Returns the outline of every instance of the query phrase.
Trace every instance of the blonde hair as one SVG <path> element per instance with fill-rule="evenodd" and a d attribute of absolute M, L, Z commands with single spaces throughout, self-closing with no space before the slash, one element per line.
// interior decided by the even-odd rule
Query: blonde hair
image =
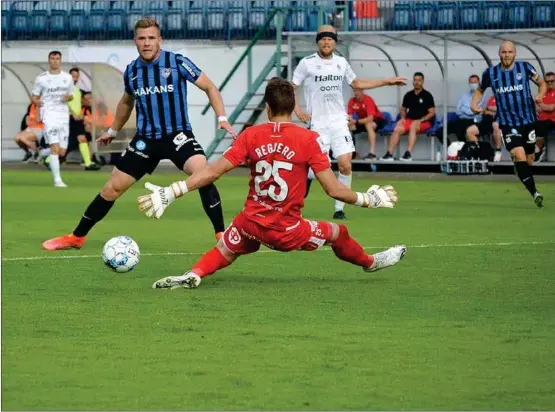
<path fill-rule="evenodd" d="M 138 20 L 135 25 L 135 32 L 139 29 L 144 29 L 152 27 L 156 27 L 160 33 L 160 26 L 157 21 L 153 18 L 149 17 L 145 17 Z"/>

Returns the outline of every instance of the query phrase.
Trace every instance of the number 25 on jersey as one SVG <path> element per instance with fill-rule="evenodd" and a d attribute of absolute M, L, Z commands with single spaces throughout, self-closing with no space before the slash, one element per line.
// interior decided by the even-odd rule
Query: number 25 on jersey
<path fill-rule="evenodd" d="M 255 190 L 258 196 L 269 196 L 272 200 L 281 202 L 285 200 L 287 197 L 289 189 L 287 183 L 280 175 L 280 170 L 284 170 L 291 171 L 293 167 L 292 163 L 280 161 L 275 161 L 271 164 L 265 160 L 261 160 L 256 163 L 256 172 L 262 174 L 254 178 L 254 184 Z M 274 181 L 265 189 L 261 189 L 260 185 L 266 182 L 271 179 Z"/>

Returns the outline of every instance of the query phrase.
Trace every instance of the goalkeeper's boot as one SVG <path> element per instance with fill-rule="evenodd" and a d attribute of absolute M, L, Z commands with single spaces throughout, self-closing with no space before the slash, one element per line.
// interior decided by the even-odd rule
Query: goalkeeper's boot
<path fill-rule="evenodd" d="M 201 281 L 200 277 L 193 273 L 189 272 L 181 276 L 171 276 L 163 278 L 155 282 L 152 286 L 153 289 L 170 289 L 185 288 L 189 289 L 196 288 L 200 285 Z"/>
<path fill-rule="evenodd" d="M 363 269 L 367 272 L 374 272 L 387 267 L 392 266 L 396 264 L 403 258 L 407 251 L 407 247 L 403 245 L 398 245 L 388 249 L 384 251 L 373 254 L 374 261 L 371 266 Z"/>
<path fill-rule="evenodd" d="M 78 237 L 72 234 L 67 235 L 63 235 L 46 241 L 42 243 L 42 247 L 47 250 L 51 251 L 68 249 L 72 248 L 79 249 L 84 245 L 86 238 L 85 236 L 81 237 Z"/>

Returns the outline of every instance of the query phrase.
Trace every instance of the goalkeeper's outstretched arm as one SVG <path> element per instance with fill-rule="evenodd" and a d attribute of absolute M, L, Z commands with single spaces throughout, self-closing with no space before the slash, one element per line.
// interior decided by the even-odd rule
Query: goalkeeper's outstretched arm
<path fill-rule="evenodd" d="M 187 180 L 175 182 L 170 186 L 173 190 L 177 199 L 187 193 L 208 185 L 219 179 L 222 175 L 235 168 L 235 166 L 228 160 L 224 157 L 222 157 L 212 164 L 207 165 L 201 170 L 191 175 Z"/>
<path fill-rule="evenodd" d="M 393 208 L 398 199 L 395 189 L 391 186 L 380 187 L 377 185 L 372 186 L 366 193 L 359 192 L 355 192 L 337 180 L 332 170 L 329 168 L 314 174 L 322 186 L 327 195 L 342 202 L 366 208 Z"/>

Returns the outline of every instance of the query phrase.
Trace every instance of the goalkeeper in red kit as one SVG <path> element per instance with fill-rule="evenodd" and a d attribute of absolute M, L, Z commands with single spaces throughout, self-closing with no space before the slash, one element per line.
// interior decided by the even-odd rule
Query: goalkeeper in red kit
<path fill-rule="evenodd" d="M 317 133 L 291 123 L 291 115 L 295 106 L 295 94 L 293 85 L 285 79 L 275 78 L 268 82 L 264 95 L 269 122 L 249 128 L 242 133 L 218 161 L 193 174 L 185 181 L 176 182 L 167 187 L 161 187 L 146 183 L 145 188 L 152 190 L 151 194 L 138 197 L 139 210 L 144 211 L 148 217 L 160 218 L 166 208 L 179 197 L 212 183 L 225 173 L 245 162 L 251 169 L 250 188 L 244 208 L 235 218 L 215 247 L 202 256 L 192 269 L 180 276 L 169 276 L 155 282 L 152 288 L 197 288 L 202 278 L 228 266 L 240 256 L 258 251 L 261 245 L 283 252 L 298 250 L 312 251 L 329 244 L 337 257 L 371 272 L 394 265 L 402 259 L 407 250 L 405 246 L 395 246 L 385 251 L 370 255 L 351 237 L 345 225 L 322 221 L 311 221 L 303 219 L 301 212 L 303 206 L 308 172 L 311 167 L 327 195 L 337 200 L 367 208 L 393 208 L 397 200 L 397 194 L 392 186 L 372 186 L 366 193 L 354 192 L 338 181 L 331 169 L 329 159 L 320 146 Z"/>

